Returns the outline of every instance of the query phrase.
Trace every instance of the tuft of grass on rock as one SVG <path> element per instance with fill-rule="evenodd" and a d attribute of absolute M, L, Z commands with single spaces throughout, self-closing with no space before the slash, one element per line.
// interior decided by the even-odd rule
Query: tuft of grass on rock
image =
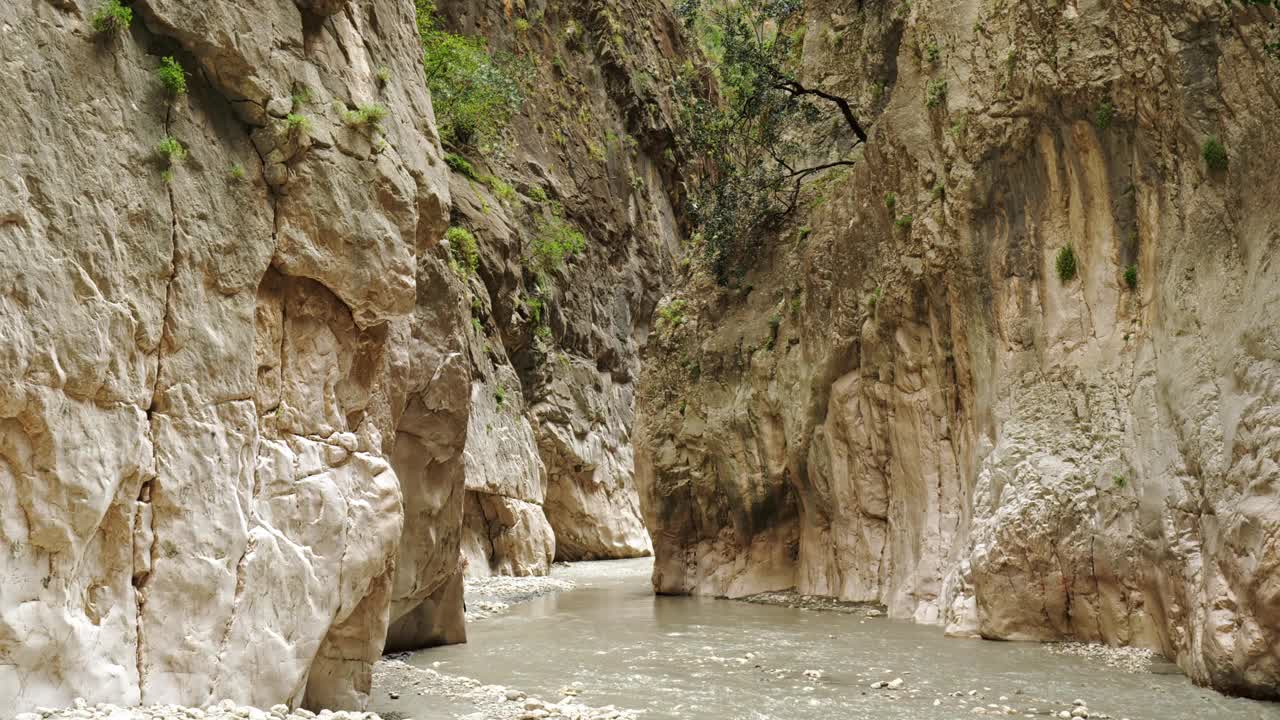
<path fill-rule="evenodd" d="M 1061 282 L 1065 283 L 1069 282 L 1075 278 L 1078 272 L 1077 259 L 1072 246 L 1068 245 L 1060 249 L 1056 256 L 1055 263 L 1056 272 Z"/>
<path fill-rule="evenodd" d="M 1136 264 L 1129 264 L 1124 271 L 1123 276 L 1126 286 L 1131 290 L 1136 290 L 1138 285 L 1138 270 Z"/>
<path fill-rule="evenodd" d="M 1215 137 L 1211 136 L 1204 141 L 1202 148 L 1202 156 L 1207 166 L 1211 171 L 1220 172 L 1227 170 L 1229 165 L 1229 160 L 1225 146 Z"/>
<path fill-rule="evenodd" d="M 154 72 L 169 94 L 176 97 L 185 94 L 187 90 L 187 74 L 180 63 L 173 56 L 167 56 L 162 58 L 160 66 Z"/>
<path fill-rule="evenodd" d="M 94 32 L 104 35 L 114 35 L 128 30 L 131 25 L 133 14 L 132 9 L 124 5 L 118 0 L 104 0 L 93 13 L 90 17 L 90 25 Z"/>
<path fill-rule="evenodd" d="M 167 167 L 172 167 L 183 162 L 187 156 L 187 152 L 183 145 L 175 138 L 171 136 L 166 136 L 157 144 L 156 149 L 157 153 L 165 163 Z"/>

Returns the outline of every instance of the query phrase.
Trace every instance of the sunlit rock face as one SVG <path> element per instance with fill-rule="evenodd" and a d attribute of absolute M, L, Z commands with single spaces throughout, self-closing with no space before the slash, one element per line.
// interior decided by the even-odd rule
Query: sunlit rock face
<path fill-rule="evenodd" d="M 469 368 L 459 361 L 465 317 L 460 283 L 447 271 L 438 242 L 447 223 L 448 189 L 420 64 L 412 2 L 323 3 L 137 0 L 132 30 L 110 38 L 91 33 L 88 18 L 97 2 L 15 3 L 2 24 L 0 194 L 0 495 L 0 703 L 11 711 L 88 701 L 201 704 L 224 698 L 254 705 L 362 706 L 389 622 L 436 596 L 457 572 L 462 489 L 461 454 L 469 411 Z M 175 55 L 189 71 L 189 94 L 170 99 L 153 73 L 160 55 Z M 338 108 L 375 101 L 390 110 L 377 132 L 343 126 Z M 168 169 L 155 148 L 167 136 L 183 144 L 188 157 Z M 303 128 L 284 119 L 289 112 L 307 118 Z"/>
<path fill-rule="evenodd" d="M 1279 137 L 1272 94 L 1280 65 L 1260 51 L 1267 25 L 1260 15 L 1206 1 L 1168 5 L 1085 2 L 1011 7 L 997 14 L 978 2 L 914 3 L 907 13 L 888 6 L 809 8 L 804 74 L 855 100 L 872 136 L 851 172 L 828 179 L 736 290 L 723 289 L 694 272 L 683 294 L 688 322 L 664 330 L 647 352 L 637 420 L 637 479 L 656 554 L 657 591 L 738 596 L 780 587 L 885 605 L 892 616 L 941 625 L 951 633 L 1005 639 L 1079 639 L 1156 647 L 1197 681 L 1250 696 L 1275 697 L 1280 683 L 1276 482 L 1280 480 L 1280 283 L 1274 270 L 1280 226 L 1274 175 Z M 1226 171 L 1207 168 L 1200 149 L 1210 135 L 1219 138 L 1230 154 Z M 1069 246 L 1077 260 L 1075 277 L 1059 277 L 1058 257 Z"/>

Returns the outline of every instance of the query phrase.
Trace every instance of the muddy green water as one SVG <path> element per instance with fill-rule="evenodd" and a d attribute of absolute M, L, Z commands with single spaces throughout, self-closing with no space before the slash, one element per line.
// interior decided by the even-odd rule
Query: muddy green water
<path fill-rule="evenodd" d="M 1096 660 L 1057 655 L 1040 645 L 946 639 L 938 628 L 893 621 L 710 599 L 653 596 L 648 581 L 648 560 L 579 564 L 556 573 L 580 583 L 577 589 L 543 597 L 513 608 L 508 614 L 471 624 L 468 644 L 417 652 L 410 663 L 518 688 L 549 700 L 559 699 L 558 689 L 581 681 L 583 703 L 645 710 L 644 718 L 730 719 L 951 720 L 979 717 L 973 706 L 991 704 L 1013 706 L 1021 716 L 1048 717 L 1082 698 L 1092 713 L 1134 720 L 1280 720 L 1280 705 L 1227 697 L 1193 685 L 1168 664 L 1157 664 L 1152 672 L 1132 673 L 1113 669 Z M 871 690 L 870 682 L 901 677 L 906 682 L 900 691 Z M 804 670 L 821 670 L 821 679 L 805 678 Z"/>

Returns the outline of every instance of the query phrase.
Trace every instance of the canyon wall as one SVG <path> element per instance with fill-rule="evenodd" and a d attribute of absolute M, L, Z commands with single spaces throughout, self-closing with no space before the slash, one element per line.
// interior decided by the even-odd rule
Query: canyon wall
<path fill-rule="evenodd" d="M 1074 639 L 1156 647 L 1197 681 L 1231 692 L 1274 698 L 1280 685 L 1280 512 L 1275 501 L 1280 474 L 1280 221 L 1274 165 L 1280 161 L 1280 62 L 1265 53 L 1270 12 L 1204 0 L 1177 2 L 938 3 L 808 3 L 804 43 L 804 79 L 850 100 L 872 135 L 850 171 L 829 173 L 806 190 L 805 207 L 739 285 L 722 289 L 695 267 L 670 299 L 646 356 L 637 419 L 637 480 L 656 555 L 654 586 L 660 592 L 739 596 L 783 588 L 885 605 L 891 616 L 942 625 L 950 634 L 1024 640 Z M 1212 167 L 1201 151 L 1211 137 L 1227 148 L 1227 167 Z M 1076 274 L 1056 272 L 1064 247 L 1074 253 Z"/>
<path fill-rule="evenodd" d="M 0 545 L 0 702 L 7 710 L 70 704 L 71 700 L 198 704 L 225 698 L 256 705 L 361 706 L 389 622 L 445 592 L 458 567 L 463 492 L 462 454 L 470 408 L 462 284 L 449 272 L 440 239 L 448 221 L 448 181 L 423 75 L 412 2 L 333 3 L 136 0 L 126 31 L 93 32 L 90 0 L 39 0 L 11 5 L 0 29 L 0 136 L 0 472 Z M 188 92 L 172 96 L 155 75 L 163 55 L 186 66 Z M 382 120 L 356 127 L 343 114 L 372 102 L 388 109 Z M 432 620 L 455 631 L 461 627 L 460 600 Z"/>
<path fill-rule="evenodd" d="M 475 237 L 479 259 L 474 273 L 462 268 L 471 312 L 466 354 L 472 369 L 472 407 L 465 452 L 466 491 L 463 547 L 468 575 L 545 574 L 554 560 L 610 559 L 650 554 L 651 545 L 641 519 L 634 481 L 631 435 L 640 350 L 648 340 L 650 318 L 680 252 L 676 218 L 678 171 L 670 151 L 674 144 L 670 83 L 684 54 L 680 29 L 662 2 L 527 3 L 518 7 L 496 1 L 440 3 L 446 28 L 486 40 L 494 53 L 507 54 L 528 77 L 529 94 L 512 124 L 509 144 L 496 152 L 462 152 L 454 158 L 452 224 Z M 558 227 L 581 230 L 585 249 L 556 266 L 538 270 L 537 246 Z"/>

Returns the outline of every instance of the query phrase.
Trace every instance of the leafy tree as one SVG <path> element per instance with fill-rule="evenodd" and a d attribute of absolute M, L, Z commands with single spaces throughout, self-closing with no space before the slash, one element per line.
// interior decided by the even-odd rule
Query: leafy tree
<path fill-rule="evenodd" d="M 524 70 L 512 55 L 491 53 L 484 40 L 450 33 L 441 28 L 435 13 L 435 0 L 417 0 L 417 24 L 424 52 L 423 65 L 443 139 L 448 144 L 484 146 L 495 142 L 524 101 L 520 83 Z"/>
<path fill-rule="evenodd" d="M 693 161 L 693 179 L 690 189 L 690 218 L 702 235 L 707 258 L 718 280 L 724 285 L 740 277 L 758 252 L 761 235 L 796 208 L 802 182 L 831 167 L 853 164 L 846 158 L 814 165 L 804 165 L 814 125 L 834 117 L 844 122 L 853 137 L 851 148 L 866 141 L 866 133 L 846 99 L 803 84 L 794 71 L 799 35 L 788 32 L 789 25 L 799 21 L 802 0 L 741 0 L 731 3 L 678 0 L 677 11 L 689 28 L 699 33 L 718 64 L 714 80 L 687 66 L 678 81 L 682 149 Z"/>

